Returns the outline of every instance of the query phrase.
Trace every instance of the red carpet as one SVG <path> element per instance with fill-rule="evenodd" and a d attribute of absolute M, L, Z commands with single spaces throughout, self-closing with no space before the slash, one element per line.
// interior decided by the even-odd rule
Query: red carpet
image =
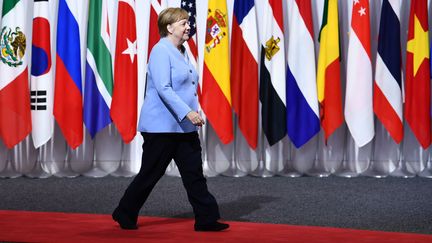
<path fill-rule="evenodd" d="M 183 242 L 300 242 L 349 242 L 353 243 L 360 242 L 364 243 L 373 242 L 383 243 L 390 242 L 394 243 L 409 242 L 432 242 L 432 235 L 384 232 L 335 228 L 252 223 L 240 222 L 230 222 L 231 227 L 228 231 L 215 233 L 193 232 L 193 219 L 182 219 L 147 217 L 140 217 L 138 224 L 140 228 L 134 231 L 121 230 L 109 215 L 42 212 L 16 211 L 8 211 L 0 210 L 0 241 L 15 242 L 174 242 L 178 243 Z"/>

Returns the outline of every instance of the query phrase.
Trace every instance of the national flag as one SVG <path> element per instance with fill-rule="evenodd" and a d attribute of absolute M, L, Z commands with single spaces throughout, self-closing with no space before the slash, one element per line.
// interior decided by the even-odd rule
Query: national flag
<path fill-rule="evenodd" d="M 158 29 L 158 23 L 157 25 L 158 16 L 161 11 L 167 7 L 166 1 L 162 0 L 149 0 L 151 1 L 150 14 L 149 28 L 148 43 L 148 56 L 147 61 L 149 57 L 152 49 L 155 44 L 159 41 L 160 37 Z"/>
<path fill-rule="evenodd" d="M 85 79 L 84 106 L 84 122 L 92 138 L 94 138 L 97 132 L 98 132 L 111 123 L 110 111 L 112 96 L 113 83 L 112 62 L 110 50 L 110 37 L 108 15 L 107 1 L 99 0 L 91 0 L 89 7 L 89 15 L 87 37 L 86 70 Z"/>
<path fill-rule="evenodd" d="M 232 27 L 231 54 L 231 85 L 232 105 L 238 117 L 239 127 L 251 148 L 256 150 L 258 137 L 258 42 L 256 13 L 256 9 L 253 0 L 234 0 L 234 10 Z"/>
<path fill-rule="evenodd" d="M 378 47 L 376 61 L 376 65 L 373 102 L 375 114 L 387 130 L 395 142 L 399 144 L 403 138 L 403 124 L 402 91 L 401 58 L 400 29 L 400 20 L 401 0 L 383 0 L 381 11 L 381 15 L 378 40 Z"/>
<path fill-rule="evenodd" d="M 27 7 L 28 2 L 23 0 L 8 1 L 3 1 L 1 26 L 0 41 L 0 46 L 1 50 L 0 55 L 1 62 L 0 63 L 0 136 L 7 148 L 11 149 L 28 135 L 31 130 L 31 120 L 30 103 L 28 79 L 28 50 L 26 47 L 26 38 L 28 38 L 28 29 L 26 25 Z"/>
<path fill-rule="evenodd" d="M 79 1 L 73 0 L 59 0 L 57 31 L 56 69 L 55 84 L 54 107 L 54 116 L 69 146 L 74 149 L 82 143 L 83 137 L 82 99 L 82 86 L 81 65 L 80 42 L 80 34 L 79 29 L 81 24 L 77 21 Z"/>
<path fill-rule="evenodd" d="M 263 6 L 263 14 L 262 18 L 264 22 L 264 30 L 261 36 L 261 47 L 260 72 L 260 85 L 259 96 L 262 106 L 261 114 L 263 130 L 269 145 L 274 145 L 284 137 L 287 133 L 286 110 L 286 86 L 285 67 L 286 69 L 283 24 L 282 4 L 281 0 L 267 0 Z"/>
<path fill-rule="evenodd" d="M 32 51 L 31 81 L 31 85 L 30 89 L 31 101 L 32 127 L 32 135 L 34 146 L 37 148 L 43 145 L 52 137 L 54 124 L 53 117 L 53 80 L 51 48 L 50 17 L 49 0 L 34 0 L 33 17 Z"/>
<path fill-rule="evenodd" d="M 319 38 L 320 46 L 317 73 L 317 80 L 318 100 L 320 104 L 320 115 L 321 125 L 324 130 L 325 139 L 328 139 L 331 134 L 343 123 L 342 104 L 340 80 L 340 47 L 339 34 L 338 11 L 338 0 L 325 0 L 323 18 Z"/>
<path fill-rule="evenodd" d="M 136 127 L 137 121 L 137 106 L 138 80 L 137 67 L 138 63 L 137 56 L 137 38 L 136 31 L 135 8 L 135 0 L 120 0 L 118 7 L 118 20 L 117 29 L 115 62 L 114 75 L 114 86 L 111 109 L 111 117 L 118 130 L 121 135 L 124 142 L 127 143 L 131 142 L 137 133 Z"/>
<path fill-rule="evenodd" d="M 206 116 L 222 143 L 227 144 L 233 140 L 233 128 L 231 106 L 230 73 L 229 60 L 229 38 L 226 1 L 210 0 L 208 4 L 208 11 L 206 29 L 203 78 L 202 94 L 200 97 L 201 106 Z"/>
<path fill-rule="evenodd" d="M 405 117 L 409 126 L 420 144 L 425 150 L 430 144 L 431 137 L 430 118 L 431 109 L 430 102 L 430 91 L 429 46 L 427 0 L 416 0 L 411 2 L 409 21 L 407 44 L 406 69 L 405 100 Z"/>
<path fill-rule="evenodd" d="M 349 38 L 347 58 L 347 74 L 345 100 L 345 119 L 350 132 L 357 146 L 362 147 L 371 141 L 374 136 L 374 121 L 373 110 L 372 91 L 373 87 L 372 82 L 371 44 L 370 39 L 370 15 L 369 0 L 353 0 L 351 23 Z"/>
<path fill-rule="evenodd" d="M 196 1 L 194 0 L 181 0 L 180 7 L 185 10 L 187 11 L 189 16 L 188 21 L 190 27 L 189 34 L 189 38 L 187 42 L 184 45 L 188 54 L 189 60 L 192 62 L 196 69 L 198 69 L 198 55 L 197 38 L 196 13 Z"/>
<path fill-rule="evenodd" d="M 287 131 L 290 138 L 294 145 L 298 148 L 306 143 L 319 132 L 320 128 L 319 113 L 316 84 L 316 74 L 312 12 L 310 0 L 293 0 L 288 2 L 288 45 L 287 49 L 288 55 L 287 82 L 286 93 L 287 101 Z"/>

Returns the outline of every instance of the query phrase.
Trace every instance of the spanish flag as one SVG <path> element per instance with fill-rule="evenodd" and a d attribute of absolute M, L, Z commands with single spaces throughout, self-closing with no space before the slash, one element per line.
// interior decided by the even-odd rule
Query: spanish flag
<path fill-rule="evenodd" d="M 343 121 L 341 98 L 340 75 L 340 55 L 339 36 L 338 13 L 338 0 L 325 0 L 324 10 L 322 24 L 319 37 L 320 46 L 318 62 L 317 77 L 318 100 L 320 104 L 320 115 L 321 125 L 324 130 L 326 140 L 342 123 Z"/>
<path fill-rule="evenodd" d="M 407 43 L 406 69 L 405 98 L 405 117 L 412 131 L 423 148 L 429 147 L 431 138 L 430 119 L 430 113 L 431 109 L 430 102 L 430 87 L 429 50 L 428 18 L 427 11 L 427 0 L 411 1 Z"/>
<path fill-rule="evenodd" d="M 204 64 L 202 92 L 200 96 L 200 102 L 203 110 L 222 143 L 227 144 L 233 140 L 233 128 L 231 102 L 230 77 L 229 56 L 229 44 L 227 10 L 226 1 L 214 0 L 210 0 L 208 4 L 208 12 L 206 30 L 204 57 Z"/>

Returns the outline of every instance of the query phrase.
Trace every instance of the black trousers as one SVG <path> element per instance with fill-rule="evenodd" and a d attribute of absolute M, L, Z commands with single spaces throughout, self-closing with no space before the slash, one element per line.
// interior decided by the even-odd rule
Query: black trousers
<path fill-rule="evenodd" d="M 195 224 L 204 224 L 214 222 L 220 218 L 218 206 L 216 200 L 208 190 L 205 177 L 203 175 L 200 139 L 196 131 L 191 133 L 141 133 L 144 139 L 142 158 L 142 164 L 140 170 L 126 190 L 120 201 L 118 208 L 136 223 L 139 212 L 155 185 L 164 174 L 169 163 L 173 158 L 178 168 L 189 200 L 192 206 L 195 217 Z"/>

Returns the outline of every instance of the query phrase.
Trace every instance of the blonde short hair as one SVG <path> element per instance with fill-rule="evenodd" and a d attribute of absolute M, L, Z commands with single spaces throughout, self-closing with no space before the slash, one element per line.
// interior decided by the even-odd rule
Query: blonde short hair
<path fill-rule="evenodd" d="M 188 19 L 189 17 L 188 12 L 185 10 L 181 8 L 167 8 L 160 12 L 158 19 L 158 25 L 159 33 L 161 37 L 166 37 L 168 34 L 167 26 L 176 22 L 183 19 Z"/>

